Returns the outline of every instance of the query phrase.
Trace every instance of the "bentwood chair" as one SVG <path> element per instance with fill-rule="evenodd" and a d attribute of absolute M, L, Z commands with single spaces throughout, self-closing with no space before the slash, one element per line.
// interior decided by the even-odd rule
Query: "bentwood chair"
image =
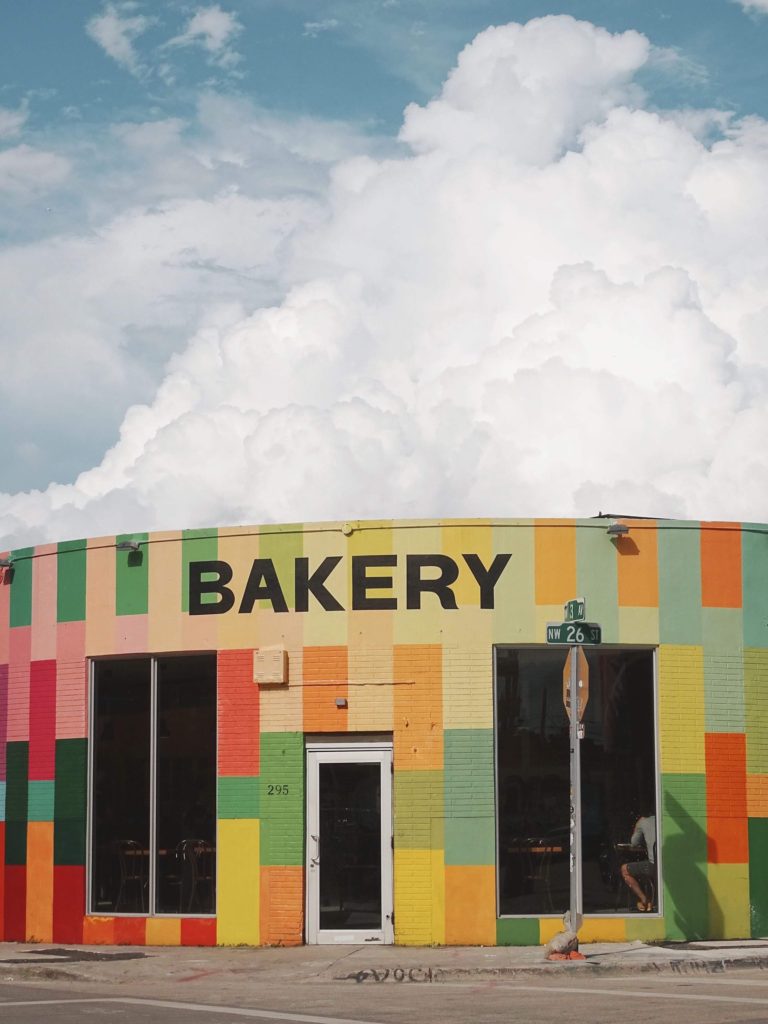
<path fill-rule="evenodd" d="M 119 883 L 115 907 L 115 913 L 123 910 L 141 912 L 146 912 L 148 851 L 137 841 L 129 839 L 115 840 L 114 846 L 119 868 Z"/>

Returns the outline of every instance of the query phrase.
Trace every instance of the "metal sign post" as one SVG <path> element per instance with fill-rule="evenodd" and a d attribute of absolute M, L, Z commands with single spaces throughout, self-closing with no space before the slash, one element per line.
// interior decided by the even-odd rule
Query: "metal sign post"
<path fill-rule="evenodd" d="M 581 780 L 580 751 L 580 708 L 579 679 L 580 647 L 572 646 L 569 653 L 570 671 L 570 859 L 570 901 L 569 920 L 565 922 L 567 928 L 577 934 L 582 924 L 583 896 L 582 879 Z"/>

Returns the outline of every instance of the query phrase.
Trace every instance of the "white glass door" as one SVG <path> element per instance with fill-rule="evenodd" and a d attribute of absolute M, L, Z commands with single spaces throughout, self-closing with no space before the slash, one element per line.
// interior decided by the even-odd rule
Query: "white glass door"
<path fill-rule="evenodd" d="M 307 745 L 307 813 L 306 860 L 307 942 L 353 944 L 393 942 L 391 743 L 357 744 L 343 743 Z"/>

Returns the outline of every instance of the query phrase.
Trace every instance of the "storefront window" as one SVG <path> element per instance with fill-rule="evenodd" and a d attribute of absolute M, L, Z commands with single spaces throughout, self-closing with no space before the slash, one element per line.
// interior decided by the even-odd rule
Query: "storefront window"
<path fill-rule="evenodd" d="M 545 650 L 498 648 L 496 654 L 497 789 L 499 905 L 501 915 L 562 914 L 569 905 L 569 748 L 568 721 L 563 704 L 563 670 L 567 651 L 563 648 Z M 657 907 L 656 849 L 647 850 L 640 834 L 631 842 L 639 817 L 654 819 L 643 831 L 653 835 L 656 790 L 653 655 L 650 650 L 586 650 L 589 667 L 589 700 L 584 718 L 584 737 L 581 742 L 583 879 L 584 911 L 592 914 L 633 913 Z M 629 869 L 639 876 L 643 901 L 622 877 L 622 863 L 655 862 L 650 866 Z"/>
<path fill-rule="evenodd" d="M 91 913 L 212 914 L 215 910 L 216 660 L 214 655 L 104 660 L 94 664 L 93 761 L 92 784 Z"/>

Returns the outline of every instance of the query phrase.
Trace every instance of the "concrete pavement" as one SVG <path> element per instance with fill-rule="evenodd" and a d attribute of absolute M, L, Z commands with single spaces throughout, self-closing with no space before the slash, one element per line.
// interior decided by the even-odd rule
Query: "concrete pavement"
<path fill-rule="evenodd" d="M 202 989 L 235 997 L 238 989 L 259 982 L 294 986 L 309 983 L 346 983 L 350 985 L 417 985 L 511 979 L 527 975 L 553 979 L 567 976 L 633 974 L 706 976 L 744 968 L 768 970 L 768 940 L 748 940 L 655 944 L 638 942 L 581 944 L 586 960 L 555 963 L 545 961 L 543 947 L 470 947 L 308 946 L 288 948 L 112 947 L 65 946 L 0 943 L 0 982 L 7 984 L 29 982 L 69 982 L 113 989 L 118 986 L 150 992 L 173 989 L 180 994 L 186 991 L 199 995 Z"/>

